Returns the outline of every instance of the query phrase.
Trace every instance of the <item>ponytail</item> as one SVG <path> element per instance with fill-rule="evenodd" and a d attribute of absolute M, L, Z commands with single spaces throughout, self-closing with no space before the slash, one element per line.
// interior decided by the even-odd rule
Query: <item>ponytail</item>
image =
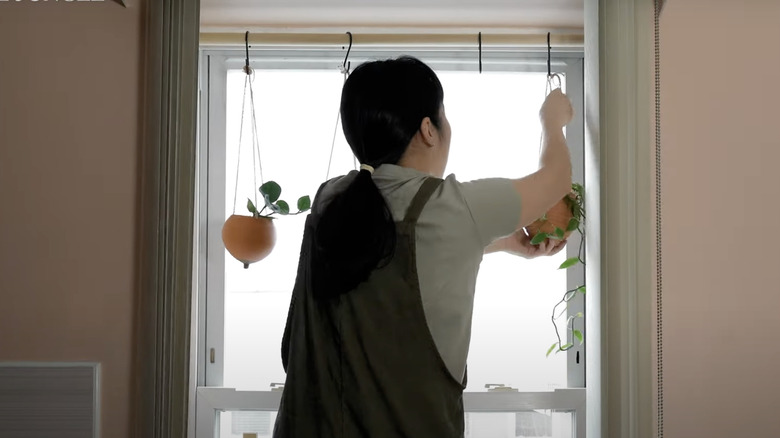
<path fill-rule="evenodd" d="M 313 293 L 316 298 L 332 298 L 356 288 L 360 283 L 366 281 L 373 270 L 386 265 L 393 256 L 396 243 L 396 230 L 392 214 L 381 193 L 373 181 L 371 171 L 362 168 L 349 185 L 329 201 L 315 228 L 313 275 Z"/>
<path fill-rule="evenodd" d="M 343 85 L 340 112 L 345 137 L 352 151 L 362 164 L 374 166 L 398 163 L 425 118 L 429 117 L 436 127 L 440 127 L 440 113 L 443 103 L 443 89 L 434 71 L 418 59 L 405 56 L 396 59 L 366 62 L 357 67 L 349 76 Z M 321 298 L 334 297 L 351 290 L 367 279 L 373 270 L 386 265 L 394 254 L 396 243 L 395 222 L 383 196 L 373 181 L 371 171 L 362 166 L 360 171 L 355 175 L 346 188 L 337 193 L 328 201 L 315 226 L 312 271 L 313 296 Z"/>

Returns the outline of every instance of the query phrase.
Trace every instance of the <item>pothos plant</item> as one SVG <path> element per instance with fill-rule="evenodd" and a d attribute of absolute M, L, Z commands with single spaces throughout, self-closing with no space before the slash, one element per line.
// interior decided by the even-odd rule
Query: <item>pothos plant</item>
<path fill-rule="evenodd" d="M 308 195 L 300 197 L 297 202 L 298 211 L 291 214 L 289 204 L 285 201 L 279 199 L 281 195 L 282 190 L 279 184 L 273 181 L 268 181 L 260 186 L 259 190 L 264 199 L 264 205 L 259 211 L 250 198 L 247 201 L 247 208 L 254 218 L 260 218 L 275 219 L 274 214 L 283 215 L 295 215 L 303 213 L 307 211 L 311 208 L 311 200 Z M 266 209 L 270 210 L 270 213 L 262 214 Z"/>
<path fill-rule="evenodd" d="M 560 222 L 560 218 L 549 218 L 547 213 L 536 222 L 539 231 L 532 237 L 531 244 L 540 244 L 547 239 L 562 240 L 566 238 L 574 231 L 578 231 L 581 236 L 577 256 L 566 259 L 558 268 L 563 270 L 569 269 L 579 264 L 585 265 L 584 251 L 585 233 L 584 225 L 586 220 L 585 207 L 584 187 L 580 184 L 574 183 L 570 194 L 563 199 L 568 215 L 568 223 L 554 223 Z M 547 356 L 554 352 L 565 352 L 575 345 L 571 342 L 564 342 L 561 338 L 561 334 L 558 321 L 566 312 L 568 308 L 568 303 L 578 295 L 586 293 L 586 288 L 583 284 L 566 291 L 561 299 L 553 308 L 551 318 L 557 340 L 547 349 Z M 582 329 L 577 327 L 577 322 L 582 321 L 583 313 L 579 312 L 566 318 L 565 328 L 580 345 L 585 341 Z"/>

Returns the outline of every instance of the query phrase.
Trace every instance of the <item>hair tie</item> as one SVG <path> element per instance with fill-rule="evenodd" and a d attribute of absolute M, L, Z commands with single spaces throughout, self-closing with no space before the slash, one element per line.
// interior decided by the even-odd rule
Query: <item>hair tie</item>
<path fill-rule="evenodd" d="M 360 167 L 361 170 L 366 170 L 371 174 L 373 174 L 375 170 L 372 166 L 365 164 L 361 164 Z"/>

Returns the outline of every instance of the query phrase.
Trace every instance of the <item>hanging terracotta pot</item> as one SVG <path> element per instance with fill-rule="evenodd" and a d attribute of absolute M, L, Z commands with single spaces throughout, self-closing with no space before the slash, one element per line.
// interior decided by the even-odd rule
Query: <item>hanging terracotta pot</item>
<path fill-rule="evenodd" d="M 232 256 L 244 264 L 244 268 L 248 268 L 249 264 L 260 261 L 270 254 L 276 244 L 276 233 L 273 220 L 266 217 L 258 217 L 235 215 L 229 217 L 223 226 L 222 237 L 225 247 Z"/>
<path fill-rule="evenodd" d="M 564 232 L 561 240 L 566 239 L 572 234 L 573 230 L 567 231 L 570 222 L 573 217 L 569 200 L 563 198 L 557 203 L 546 213 L 544 217 L 537 220 L 526 227 L 526 231 L 531 238 L 540 233 L 545 233 L 552 236 L 556 235 L 556 229 L 564 230 Z M 574 194 L 566 195 L 571 199 L 576 199 Z"/>

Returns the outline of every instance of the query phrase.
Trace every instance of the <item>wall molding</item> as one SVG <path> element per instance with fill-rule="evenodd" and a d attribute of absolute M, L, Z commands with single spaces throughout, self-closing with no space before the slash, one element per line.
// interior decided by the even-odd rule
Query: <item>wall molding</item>
<path fill-rule="evenodd" d="M 189 387 L 189 358 L 191 327 L 193 230 L 195 179 L 198 64 L 199 0 L 150 0 L 143 3 L 145 24 L 145 62 L 143 114 L 143 142 L 140 148 L 140 192 L 137 311 L 136 316 L 136 342 L 132 423 L 134 436 L 141 438 L 178 438 L 186 436 Z"/>
<path fill-rule="evenodd" d="M 653 29 L 654 6 L 652 1 L 632 0 L 586 0 L 586 93 L 590 90 L 591 101 L 586 103 L 589 112 L 586 116 L 586 146 L 590 144 L 591 159 L 585 162 L 599 168 L 600 227 L 588 236 L 599 236 L 600 248 L 599 266 L 589 262 L 587 275 L 600 279 L 601 290 L 595 295 L 589 285 L 589 313 L 596 309 L 601 315 L 599 327 L 590 327 L 599 333 L 597 345 L 591 345 L 593 352 L 588 354 L 590 364 L 601 365 L 589 375 L 589 412 L 600 409 L 600 424 L 589 424 L 589 436 L 649 438 L 653 432 L 652 317 L 653 247 L 651 150 Z M 592 92 L 598 82 L 598 93 Z M 595 339 L 592 332 L 587 339 Z"/>

